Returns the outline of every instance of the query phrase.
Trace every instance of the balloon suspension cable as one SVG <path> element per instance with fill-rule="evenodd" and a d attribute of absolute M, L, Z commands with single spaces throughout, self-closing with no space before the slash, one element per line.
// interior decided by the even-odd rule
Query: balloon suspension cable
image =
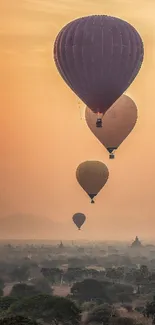
<path fill-rule="evenodd" d="M 92 199 L 91 198 L 91 203 L 94 204 L 96 202 Z"/>
<path fill-rule="evenodd" d="M 83 115 L 83 106 L 81 109 L 81 104 L 79 100 L 78 102 L 78 109 L 80 113 L 80 118 L 81 120 L 85 120 L 85 117 Z"/>

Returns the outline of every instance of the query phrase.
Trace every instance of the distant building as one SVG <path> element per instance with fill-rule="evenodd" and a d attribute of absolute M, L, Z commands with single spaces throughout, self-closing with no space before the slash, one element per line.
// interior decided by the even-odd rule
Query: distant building
<path fill-rule="evenodd" d="M 79 253 L 83 253 L 84 251 L 84 247 L 78 247 L 77 249 Z"/>
<path fill-rule="evenodd" d="M 113 254 L 117 254 L 118 252 L 118 250 L 113 246 L 108 246 L 108 253 Z"/>
<path fill-rule="evenodd" d="M 58 247 L 59 249 L 63 249 L 64 247 L 63 243 L 61 242 L 63 241 L 61 241 Z"/>
<path fill-rule="evenodd" d="M 142 248 L 143 246 L 140 241 L 137 235 L 136 237 L 132 244 L 131 243 L 131 248 Z"/>
<path fill-rule="evenodd" d="M 25 258 L 25 260 L 31 260 L 32 258 L 32 254 L 29 253 Z"/>

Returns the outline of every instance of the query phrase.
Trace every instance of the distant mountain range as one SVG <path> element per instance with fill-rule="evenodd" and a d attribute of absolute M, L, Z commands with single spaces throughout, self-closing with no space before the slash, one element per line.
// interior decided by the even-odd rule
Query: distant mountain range
<path fill-rule="evenodd" d="M 18 214 L 14 214 L 0 219 L 0 239 L 40 239 L 44 238 L 53 239 L 61 238 L 65 233 L 67 229 L 67 225 L 56 223 L 49 219 L 45 217 L 46 218 L 39 216 L 32 215 Z"/>

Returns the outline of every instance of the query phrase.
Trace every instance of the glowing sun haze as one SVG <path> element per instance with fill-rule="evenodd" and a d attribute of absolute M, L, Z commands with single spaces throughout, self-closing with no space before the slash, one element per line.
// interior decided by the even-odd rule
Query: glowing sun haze
<path fill-rule="evenodd" d="M 155 93 L 154 79 L 155 63 L 155 22 L 154 18 L 155 4 L 154 0 L 110 0 L 106 1 L 96 0 L 56 0 L 1 0 L 0 5 L 0 96 L 1 100 L 0 125 L 0 217 L 22 213 L 48 218 L 60 224 L 54 234 L 51 226 L 51 238 L 62 238 L 117 239 L 128 239 L 134 237 L 137 233 L 144 238 L 152 238 L 155 234 L 155 201 L 154 197 L 155 189 L 155 150 L 154 146 L 155 132 L 155 109 L 154 105 Z M 53 45 L 56 35 L 64 25 L 75 18 L 90 14 L 105 14 L 117 16 L 128 21 L 139 31 L 143 39 L 145 48 L 145 56 L 142 68 L 137 78 L 126 93 L 134 99 L 139 113 L 139 119 L 135 128 L 116 153 L 115 161 L 109 161 L 107 152 L 89 130 L 81 116 L 84 105 L 79 110 L 78 99 L 66 85 L 57 72 L 53 59 Z M 76 167 L 83 161 L 89 160 L 101 160 L 108 166 L 110 174 L 109 180 L 105 187 L 96 198 L 96 203 L 92 206 L 88 198 L 77 182 L 75 176 Z M 77 212 L 83 212 L 87 217 L 87 221 L 83 227 L 83 231 L 78 232 L 71 220 L 72 215 Z M 41 231 L 35 236 L 42 237 Z M 49 239 L 50 230 L 48 229 L 47 235 Z"/>

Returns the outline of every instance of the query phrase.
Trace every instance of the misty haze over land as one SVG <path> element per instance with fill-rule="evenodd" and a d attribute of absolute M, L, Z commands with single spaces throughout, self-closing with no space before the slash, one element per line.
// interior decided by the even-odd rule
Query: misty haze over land
<path fill-rule="evenodd" d="M 46 217 L 37 216 L 29 214 L 29 215 L 18 213 L 16 214 L 7 216 L 0 219 L 0 240 L 14 239 L 25 240 L 29 239 L 34 240 L 79 240 L 89 240 L 109 241 L 126 242 L 131 243 L 137 233 L 143 238 L 143 242 L 155 242 L 154 237 L 148 236 L 143 237 L 139 229 L 138 233 L 137 228 L 133 229 L 131 233 L 128 234 L 128 236 L 121 236 L 118 234 L 114 237 L 107 235 L 104 227 L 99 229 L 96 228 L 93 234 L 90 239 L 89 233 L 92 229 L 89 224 L 89 220 L 87 220 L 87 224 L 83 226 L 83 230 L 79 231 L 75 228 L 74 223 L 72 226 L 72 230 L 68 236 L 68 228 L 70 228 L 70 222 L 66 222 L 65 220 L 61 222 L 54 221 Z M 94 229 L 94 223 L 93 226 Z"/>

